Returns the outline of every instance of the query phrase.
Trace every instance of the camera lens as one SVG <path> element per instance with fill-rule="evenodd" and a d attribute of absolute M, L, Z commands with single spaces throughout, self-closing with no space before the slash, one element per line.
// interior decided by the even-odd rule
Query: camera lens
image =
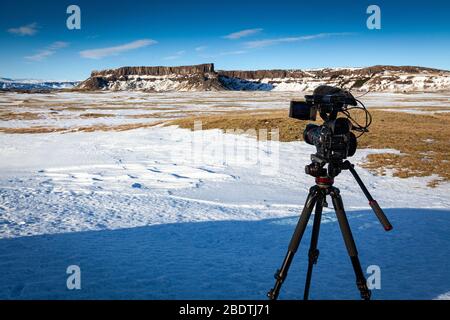
<path fill-rule="evenodd" d="M 305 142 L 311 145 L 315 145 L 319 143 L 320 139 L 320 126 L 312 124 L 308 124 L 305 129 L 303 133 L 303 137 Z"/>

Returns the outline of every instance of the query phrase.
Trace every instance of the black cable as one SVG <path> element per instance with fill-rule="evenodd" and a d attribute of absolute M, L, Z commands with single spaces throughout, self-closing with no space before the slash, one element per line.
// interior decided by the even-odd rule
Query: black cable
<path fill-rule="evenodd" d="M 365 106 L 360 100 L 356 99 L 355 100 L 361 105 L 359 106 L 348 107 L 343 110 L 342 111 L 345 116 L 352 122 L 353 127 L 352 131 L 353 130 L 361 133 L 357 136 L 357 138 L 361 137 L 365 132 L 368 132 L 368 129 L 372 122 L 372 116 Z M 363 110 L 365 114 L 365 123 L 366 124 L 362 125 L 352 117 L 349 111 L 355 109 Z"/>

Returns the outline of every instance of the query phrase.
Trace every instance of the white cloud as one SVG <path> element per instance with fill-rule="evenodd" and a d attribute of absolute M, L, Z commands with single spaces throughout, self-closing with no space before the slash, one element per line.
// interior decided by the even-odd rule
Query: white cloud
<path fill-rule="evenodd" d="M 7 30 L 9 33 L 21 36 L 32 36 L 37 33 L 37 30 L 38 26 L 35 22 L 33 23 L 15 28 L 11 28 Z"/>
<path fill-rule="evenodd" d="M 279 38 L 259 40 L 246 42 L 246 44 L 245 44 L 247 48 L 258 48 L 270 46 L 285 43 L 304 41 L 333 36 L 338 36 L 349 35 L 352 33 L 318 33 L 320 34 L 306 35 L 307 36 L 289 37 Z"/>
<path fill-rule="evenodd" d="M 196 47 L 195 50 L 195 51 L 199 52 L 203 51 L 209 47 L 206 46 L 198 46 L 200 47 Z"/>
<path fill-rule="evenodd" d="M 207 59 L 215 58 L 223 56 L 235 55 L 239 55 L 244 54 L 248 52 L 247 50 L 237 50 L 235 51 L 225 51 L 213 54 L 201 54 L 200 57 Z"/>
<path fill-rule="evenodd" d="M 163 59 L 166 60 L 174 60 L 179 58 L 187 52 L 185 50 L 181 50 L 177 52 L 173 55 L 164 57 Z"/>
<path fill-rule="evenodd" d="M 25 59 L 33 61 L 41 61 L 50 56 L 54 54 L 55 52 L 51 50 L 45 49 L 43 50 L 39 50 L 38 53 L 34 54 L 35 55 L 26 56 Z"/>
<path fill-rule="evenodd" d="M 227 35 L 222 38 L 224 38 L 232 40 L 240 39 L 241 38 L 256 34 L 262 31 L 264 29 L 260 28 L 255 28 L 253 29 L 247 29 L 232 33 Z"/>
<path fill-rule="evenodd" d="M 53 43 L 49 46 L 49 49 L 51 49 L 55 50 L 67 47 L 69 44 L 69 43 L 61 41 L 57 41 Z"/>
<path fill-rule="evenodd" d="M 220 56 L 233 55 L 238 55 L 247 53 L 247 51 L 245 50 L 238 50 L 234 51 L 230 51 L 220 52 L 219 54 Z"/>
<path fill-rule="evenodd" d="M 152 45 L 157 43 L 157 41 L 150 39 L 141 39 L 143 40 L 138 40 L 118 46 L 110 47 L 95 49 L 84 50 L 80 52 L 81 57 L 86 58 L 94 59 L 98 59 L 109 56 L 117 55 L 124 52 Z"/>
<path fill-rule="evenodd" d="M 56 53 L 57 50 L 67 47 L 69 43 L 61 41 L 56 41 L 47 47 L 38 51 L 37 53 L 29 56 L 26 56 L 25 59 L 33 61 L 41 61 L 52 55 Z"/>

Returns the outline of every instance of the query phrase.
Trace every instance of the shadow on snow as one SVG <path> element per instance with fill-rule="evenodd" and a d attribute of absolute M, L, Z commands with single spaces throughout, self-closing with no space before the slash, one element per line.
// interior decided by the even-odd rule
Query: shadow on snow
<path fill-rule="evenodd" d="M 0 240 L 0 298 L 7 299 L 255 299 L 265 299 L 265 295 L 274 283 L 273 275 L 284 257 L 297 217 L 256 221 L 216 221 L 168 224 L 116 230 L 106 230 L 24 237 Z M 348 211 L 348 216 L 359 251 L 363 269 L 370 265 L 379 265 L 381 269 L 381 290 L 373 290 L 373 299 L 431 299 L 450 290 L 450 236 L 450 211 L 429 209 L 387 209 L 386 213 L 394 226 L 394 231 L 385 233 L 371 211 Z M 325 212 L 319 242 L 320 257 L 314 270 L 310 298 L 315 299 L 359 299 L 350 262 L 337 224 L 333 212 Z M 281 292 L 280 299 L 301 299 L 302 295 L 311 225 L 309 225 Z M 69 291 L 66 287 L 66 268 L 70 265 L 80 265 L 82 290 Z"/>

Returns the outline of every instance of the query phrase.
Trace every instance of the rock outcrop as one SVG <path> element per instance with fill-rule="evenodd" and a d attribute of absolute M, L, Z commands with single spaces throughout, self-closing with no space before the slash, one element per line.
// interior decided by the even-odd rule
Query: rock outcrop
<path fill-rule="evenodd" d="M 379 65 L 365 68 L 329 68 L 305 70 L 269 70 L 247 71 L 218 71 L 221 76 L 221 82 L 228 88 L 234 90 L 238 88 L 243 88 L 240 90 L 264 90 L 287 91 L 311 91 L 318 86 L 324 84 L 341 87 L 354 91 L 389 92 L 427 92 L 450 91 L 450 71 L 429 68 L 410 66 L 385 66 Z"/>
<path fill-rule="evenodd" d="M 100 77 L 104 76 L 113 75 L 117 77 L 134 75 L 143 76 L 147 75 L 152 76 L 184 75 L 201 74 L 210 73 L 214 73 L 214 64 L 210 63 L 209 64 L 205 64 L 186 66 L 169 67 L 165 66 L 137 67 L 122 67 L 117 69 L 113 69 L 98 71 L 94 71 L 91 73 L 91 77 Z"/>
<path fill-rule="evenodd" d="M 219 76 L 214 70 L 214 64 L 201 64 L 201 65 L 170 67 L 126 67 L 92 72 L 91 77 L 81 83 L 77 89 L 92 90 L 132 90 L 155 91 L 207 91 L 226 90 L 219 81 Z"/>
<path fill-rule="evenodd" d="M 168 91 L 199 91 L 242 90 L 311 91 L 319 85 L 324 84 L 342 87 L 356 91 L 389 92 L 425 92 L 450 91 L 450 71 L 410 66 L 377 66 L 362 68 L 332 68 L 296 70 L 214 71 L 214 64 L 202 64 L 200 65 L 173 67 L 126 67 L 92 72 L 91 77 L 79 84 L 77 88 L 84 90 L 135 90 L 163 92 Z"/>

